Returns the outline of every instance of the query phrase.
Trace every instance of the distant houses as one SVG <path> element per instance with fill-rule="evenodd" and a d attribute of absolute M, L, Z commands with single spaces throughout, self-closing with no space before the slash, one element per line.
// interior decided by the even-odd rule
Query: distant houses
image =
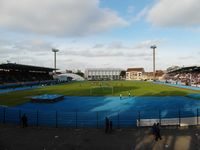
<path fill-rule="evenodd" d="M 144 68 L 128 68 L 126 72 L 126 80 L 153 80 L 153 72 L 145 72 Z M 156 75 L 155 73 L 156 79 L 157 80 L 162 80 L 165 74 L 165 72 L 161 70 L 156 70 Z"/>
<path fill-rule="evenodd" d="M 125 71 L 123 69 L 113 68 L 90 68 L 85 70 L 85 79 L 90 80 L 122 80 L 120 79 L 127 80 L 153 80 L 153 72 L 145 72 L 144 68 L 129 68 Z M 162 79 L 165 73 L 161 70 L 157 70 L 156 73 L 156 79 L 158 80 Z M 123 72 L 125 72 L 124 75 L 125 73 L 125 77 L 122 76 L 122 71 Z"/>
<path fill-rule="evenodd" d="M 145 71 L 144 72 L 144 68 L 128 68 L 126 72 L 126 80 L 142 80 L 143 79 L 143 75 Z"/>

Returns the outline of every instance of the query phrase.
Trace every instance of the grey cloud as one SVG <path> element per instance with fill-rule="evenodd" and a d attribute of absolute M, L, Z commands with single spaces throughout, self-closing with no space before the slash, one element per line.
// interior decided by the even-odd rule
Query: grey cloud
<path fill-rule="evenodd" d="M 150 46 L 154 45 L 158 45 L 166 40 L 160 39 L 156 40 L 148 40 L 140 42 L 133 47 L 135 49 L 147 49 L 148 48 L 149 50 Z"/>
<path fill-rule="evenodd" d="M 152 55 L 148 53 L 144 53 L 133 51 L 134 52 L 126 51 L 119 51 L 106 49 L 104 50 L 86 50 L 72 51 L 68 50 L 64 52 L 64 55 L 78 56 L 85 57 L 142 57 Z"/>
<path fill-rule="evenodd" d="M 199 0 L 158 0 L 149 11 L 147 16 L 147 20 L 154 25 L 164 27 L 195 27 L 195 26 L 199 27 L 200 25 L 200 5 Z"/>
<path fill-rule="evenodd" d="M 97 48 L 102 48 L 106 45 L 102 44 L 96 44 L 92 47 L 96 49 Z"/>
<path fill-rule="evenodd" d="M 111 43 L 107 46 L 109 49 L 129 49 L 129 47 L 128 46 L 124 46 L 122 42 L 120 41 L 115 41 Z"/>
<path fill-rule="evenodd" d="M 46 1 L 32 0 L 22 0 L 18 1 L 8 0 L 0 0 L 0 27 L 11 30 L 15 31 L 30 32 L 47 35 L 60 36 L 83 36 L 105 31 L 111 28 L 118 27 L 123 27 L 128 25 L 128 22 L 122 18 L 118 16 L 116 12 L 110 9 L 102 8 L 99 7 L 99 0 L 50 0 Z"/>

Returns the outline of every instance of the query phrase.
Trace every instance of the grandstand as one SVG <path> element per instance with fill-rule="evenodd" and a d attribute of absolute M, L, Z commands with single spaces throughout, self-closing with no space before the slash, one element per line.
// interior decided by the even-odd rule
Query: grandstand
<path fill-rule="evenodd" d="M 167 75 L 166 79 L 169 81 L 170 80 L 174 82 L 179 83 L 186 85 L 196 86 L 200 86 L 200 66 L 191 66 L 189 67 L 184 67 L 168 72 Z"/>
<path fill-rule="evenodd" d="M 54 69 L 52 68 L 41 67 L 35 66 L 27 65 L 12 63 L 7 63 L 5 64 L 0 64 L 0 85 L 4 85 L 19 84 L 34 83 L 38 82 L 51 81 L 53 80 L 53 75 L 52 73 Z"/>

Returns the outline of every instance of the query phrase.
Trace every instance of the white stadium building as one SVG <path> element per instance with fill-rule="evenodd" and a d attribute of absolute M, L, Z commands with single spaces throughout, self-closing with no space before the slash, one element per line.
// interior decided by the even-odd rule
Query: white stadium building
<path fill-rule="evenodd" d="M 113 68 L 89 68 L 91 69 L 86 69 L 85 74 L 85 78 L 88 80 L 119 80 L 120 78 L 120 74 L 123 69 Z"/>

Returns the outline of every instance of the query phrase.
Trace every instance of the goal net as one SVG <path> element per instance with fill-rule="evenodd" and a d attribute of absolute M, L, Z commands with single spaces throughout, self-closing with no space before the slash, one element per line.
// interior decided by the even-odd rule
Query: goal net
<path fill-rule="evenodd" d="M 90 95 L 96 95 L 109 94 L 113 94 L 114 90 L 113 92 L 113 86 L 92 86 L 90 89 Z"/>

